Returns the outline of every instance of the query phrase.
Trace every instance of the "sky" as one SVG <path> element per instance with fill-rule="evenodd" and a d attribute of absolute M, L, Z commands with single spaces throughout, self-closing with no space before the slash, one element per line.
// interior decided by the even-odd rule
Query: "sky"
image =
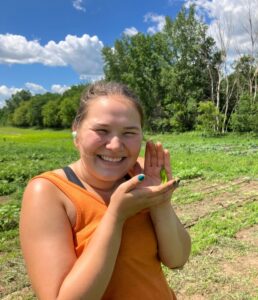
<path fill-rule="evenodd" d="M 226 47 L 230 57 L 234 58 L 237 54 L 251 51 L 250 40 L 250 30 L 248 34 L 248 12 L 254 20 L 253 25 L 258 39 L 258 0 L 111 0 L 107 1 L 103 0 L 1 0 L 0 5 L 0 107 L 3 107 L 6 99 L 10 98 L 13 93 L 23 89 L 29 90 L 33 94 L 49 92 L 62 93 L 74 85 L 96 80 L 103 77 L 103 60 L 100 52 L 104 46 L 112 47 L 116 39 L 121 39 L 123 34 L 132 35 L 137 33 L 152 34 L 162 30 L 166 15 L 174 19 L 184 4 L 187 8 L 190 4 L 195 4 L 198 16 L 204 20 L 209 27 L 209 32 L 215 39 L 219 47 Z M 218 28 L 223 28 L 223 39 L 219 39 Z"/>

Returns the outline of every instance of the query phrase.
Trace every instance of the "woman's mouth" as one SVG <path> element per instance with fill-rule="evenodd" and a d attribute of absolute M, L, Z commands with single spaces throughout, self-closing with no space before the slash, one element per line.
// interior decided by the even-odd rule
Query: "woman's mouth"
<path fill-rule="evenodd" d="M 103 155 L 98 155 L 98 157 L 105 161 L 112 162 L 119 162 L 123 160 L 124 159 L 126 158 L 124 157 L 111 157 Z"/>

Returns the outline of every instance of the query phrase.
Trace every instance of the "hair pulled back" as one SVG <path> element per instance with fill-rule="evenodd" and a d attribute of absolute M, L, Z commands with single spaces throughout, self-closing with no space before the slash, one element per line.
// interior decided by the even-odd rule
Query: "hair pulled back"
<path fill-rule="evenodd" d="M 141 125 L 143 128 L 144 119 L 144 115 L 142 107 L 138 98 L 126 85 L 118 82 L 101 80 L 89 85 L 84 91 L 81 96 L 79 108 L 73 123 L 73 128 L 78 128 L 80 123 L 87 115 L 89 109 L 89 105 L 92 101 L 97 100 L 98 97 L 105 96 L 116 95 L 120 95 L 125 97 L 131 102 L 138 112 L 140 116 Z"/>

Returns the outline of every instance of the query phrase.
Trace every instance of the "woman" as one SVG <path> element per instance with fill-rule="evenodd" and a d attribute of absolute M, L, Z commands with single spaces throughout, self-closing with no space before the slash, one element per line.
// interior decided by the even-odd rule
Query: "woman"
<path fill-rule="evenodd" d="M 126 300 L 142 299 L 146 300 L 175 299 L 174 295 L 168 286 L 161 269 L 161 262 L 171 268 L 181 267 L 187 260 L 190 252 L 190 237 L 178 219 L 170 203 L 171 195 L 178 184 L 171 174 L 169 152 L 163 149 L 161 143 L 147 142 L 144 162 L 138 158 L 143 136 L 142 128 L 143 114 L 137 99 L 126 86 L 116 83 L 97 82 L 88 88 L 81 100 L 80 107 L 73 126 L 74 143 L 80 154 L 80 159 L 68 167 L 41 174 L 30 181 L 24 193 L 20 223 L 20 232 L 21 244 L 26 264 L 33 288 L 39 299 L 66 299 L 73 300 L 80 299 L 95 300 L 99 299 Z M 161 185 L 160 171 L 164 166 L 169 181 Z"/>

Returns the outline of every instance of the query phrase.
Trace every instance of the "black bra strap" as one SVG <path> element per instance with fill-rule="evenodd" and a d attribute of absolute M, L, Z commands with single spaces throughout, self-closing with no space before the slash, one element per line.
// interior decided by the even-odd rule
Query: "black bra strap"
<path fill-rule="evenodd" d="M 77 185 L 83 188 L 83 189 L 87 189 L 85 187 L 77 176 L 74 172 L 69 166 L 65 166 L 63 169 L 64 172 L 68 180 Z M 126 180 L 130 180 L 131 178 L 132 177 L 128 174 L 126 174 L 124 178 Z"/>
<path fill-rule="evenodd" d="M 84 185 L 82 183 L 75 173 L 74 172 L 69 166 L 67 166 L 63 168 L 63 172 L 64 171 L 67 178 L 67 179 L 75 184 L 76 184 L 84 189 L 85 189 Z"/>

